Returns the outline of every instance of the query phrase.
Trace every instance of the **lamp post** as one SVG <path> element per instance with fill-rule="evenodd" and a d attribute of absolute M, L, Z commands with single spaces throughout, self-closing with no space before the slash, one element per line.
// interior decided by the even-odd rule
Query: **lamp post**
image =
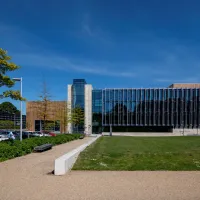
<path fill-rule="evenodd" d="M 14 131 L 15 129 L 15 113 L 13 113 L 14 119 Z"/>
<path fill-rule="evenodd" d="M 22 99 L 20 102 L 20 141 L 22 141 Z M 14 81 L 20 81 L 21 85 L 20 90 L 20 94 L 22 98 L 22 77 L 20 78 L 13 78 Z"/>

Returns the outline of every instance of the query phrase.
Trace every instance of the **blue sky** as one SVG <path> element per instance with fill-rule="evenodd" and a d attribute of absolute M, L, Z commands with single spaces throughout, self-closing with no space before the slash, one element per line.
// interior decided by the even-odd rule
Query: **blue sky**
<path fill-rule="evenodd" d="M 84 78 L 96 88 L 147 87 L 165 87 L 175 82 L 200 82 L 200 59 L 199 55 L 200 49 L 200 2 L 197 0 L 130 0 L 74 0 L 70 1 L 64 0 L 8 0 L 1 2 L 0 23 L 0 47 L 6 49 L 12 57 L 14 62 L 22 67 L 19 70 L 9 75 L 13 77 L 23 77 L 23 93 L 27 100 L 37 100 L 41 90 L 42 81 L 45 79 L 53 100 L 63 100 L 67 98 L 67 84 L 71 83 L 73 78 Z M 20 102 L 12 101 L 17 107 Z M 16 84 L 15 89 L 19 88 L 19 84 Z"/>

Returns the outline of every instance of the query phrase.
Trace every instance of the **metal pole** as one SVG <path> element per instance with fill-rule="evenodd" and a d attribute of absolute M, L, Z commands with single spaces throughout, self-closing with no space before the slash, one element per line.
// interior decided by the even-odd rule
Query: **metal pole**
<path fill-rule="evenodd" d="M 14 131 L 15 129 L 15 113 L 14 115 Z"/>
<path fill-rule="evenodd" d="M 20 141 L 22 141 L 22 99 L 20 102 Z M 20 80 L 21 83 L 20 94 L 22 98 L 22 76 L 21 78 L 21 82 Z"/>

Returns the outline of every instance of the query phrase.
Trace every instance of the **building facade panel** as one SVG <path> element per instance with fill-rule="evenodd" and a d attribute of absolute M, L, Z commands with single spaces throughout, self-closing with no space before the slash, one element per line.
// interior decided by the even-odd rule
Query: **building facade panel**
<path fill-rule="evenodd" d="M 173 88 L 165 88 L 161 89 L 106 89 L 102 90 L 102 125 L 105 126 L 147 126 L 170 126 L 176 128 L 192 128 L 199 127 L 199 104 L 200 100 L 199 93 L 200 93 L 199 88 Z"/>
<path fill-rule="evenodd" d="M 51 128 L 48 130 L 54 131 L 65 132 L 67 131 L 66 116 L 66 107 L 67 102 L 65 101 L 49 101 L 47 105 L 46 120 L 48 122 L 52 124 L 52 127 L 48 127 Z M 39 131 L 43 130 L 43 126 L 44 124 L 42 114 L 43 116 L 43 112 L 42 110 L 43 106 L 42 102 L 38 101 L 28 101 L 30 102 L 26 102 L 26 125 L 28 130 L 33 131 Z"/>

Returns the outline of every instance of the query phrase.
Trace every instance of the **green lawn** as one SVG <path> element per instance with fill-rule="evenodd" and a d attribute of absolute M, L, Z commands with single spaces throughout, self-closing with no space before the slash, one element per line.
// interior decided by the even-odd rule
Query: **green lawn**
<path fill-rule="evenodd" d="M 78 159 L 73 168 L 75 170 L 126 170 L 130 171 L 135 170 L 200 170 L 200 137 L 189 136 L 181 137 L 123 137 L 119 136 L 107 137 L 104 136 L 99 139 L 93 144 L 87 148 L 80 155 Z"/>

